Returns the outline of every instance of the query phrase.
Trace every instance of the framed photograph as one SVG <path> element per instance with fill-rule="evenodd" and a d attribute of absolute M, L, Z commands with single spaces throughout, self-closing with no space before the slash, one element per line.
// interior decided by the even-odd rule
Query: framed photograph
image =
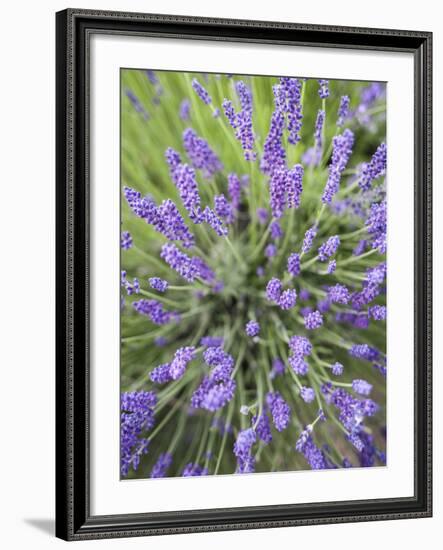
<path fill-rule="evenodd" d="M 56 536 L 68 540 L 426 517 L 432 514 L 431 436 L 431 33 L 72 9 L 57 13 L 57 247 L 57 355 Z"/>

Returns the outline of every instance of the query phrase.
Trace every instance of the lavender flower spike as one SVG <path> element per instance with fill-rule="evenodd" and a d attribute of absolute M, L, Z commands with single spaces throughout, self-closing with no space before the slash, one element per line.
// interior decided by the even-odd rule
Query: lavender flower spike
<path fill-rule="evenodd" d="M 209 105 L 211 102 L 211 98 L 209 94 L 206 89 L 202 86 L 196 78 L 195 77 L 192 81 L 192 86 L 194 90 L 197 94 L 200 99 L 206 104 Z"/>
<path fill-rule="evenodd" d="M 157 461 L 154 465 L 151 471 L 150 478 L 161 478 L 165 477 L 167 470 L 171 466 L 172 462 L 172 455 L 169 453 L 161 453 Z"/>
<path fill-rule="evenodd" d="M 288 310 L 294 307 L 296 303 L 297 294 L 295 289 L 286 289 L 281 295 L 278 301 L 278 303 L 279 307 L 283 310 Z"/>
<path fill-rule="evenodd" d="M 168 282 L 160 278 L 156 277 L 151 277 L 153 278 L 149 278 L 149 283 L 152 289 L 157 290 L 157 291 L 163 293 L 167 290 L 168 286 Z"/>
<path fill-rule="evenodd" d="M 300 258 L 299 254 L 295 253 L 293 253 L 288 257 L 287 264 L 287 269 L 288 273 L 295 277 L 299 275 L 300 273 Z"/>
<path fill-rule="evenodd" d="M 313 330 L 319 328 L 323 323 L 323 318 L 321 313 L 317 310 L 307 314 L 304 319 L 306 329 L 311 330 Z"/>
<path fill-rule="evenodd" d="M 276 278 L 272 278 L 268 283 L 266 289 L 266 296 L 269 301 L 278 302 L 280 298 L 282 290 L 282 284 L 280 280 Z"/>
<path fill-rule="evenodd" d="M 187 346 L 178 349 L 175 353 L 172 362 L 170 363 L 169 372 L 172 379 L 176 380 L 182 377 L 186 369 L 188 363 L 194 358 L 195 352 L 195 347 L 191 346 Z"/>
<path fill-rule="evenodd" d="M 274 392 L 269 392 L 266 396 L 266 402 L 271 412 L 272 417 L 275 428 L 279 431 L 283 431 L 289 424 L 291 411 L 290 408 L 278 391 Z"/>
<path fill-rule="evenodd" d="M 363 191 L 367 191 L 371 186 L 373 181 L 386 173 L 387 159 L 387 148 L 385 143 L 381 143 L 372 157 L 370 162 L 363 164 L 362 170 L 359 181 L 359 185 Z"/>
<path fill-rule="evenodd" d="M 260 325 L 257 321 L 251 320 L 246 324 L 245 331 L 246 329 L 246 334 L 251 337 L 256 337 L 259 335 L 260 331 Z"/>
<path fill-rule="evenodd" d="M 335 254 L 340 244 L 340 238 L 337 236 L 330 236 L 327 241 L 320 246 L 318 250 L 319 260 L 323 262 Z"/>
<path fill-rule="evenodd" d="M 223 169 L 223 165 L 216 154 L 212 150 L 206 141 L 202 138 L 200 138 L 192 128 L 187 128 L 183 133 L 183 144 L 188 156 L 189 157 L 194 168 L 202 170 L 204 177 L 212 177 L 217 172 Z"/>
<path fill-rule="evenodd" d="M 132 237 L 129 231 L 123 231 L 121 235 L 121 248 L 125 250 L 129 249 L 133 246 L 133 242 Z"/>
<path fill-rule="evenodd" d="M 328 169 L 329 173 L 328 179 L 322 196 L 322 202 L 325 204 L 330 204 L 334 195 L 338 192 L 342 173 L 345 169 L 352 152 L 352 148 L 354 143 L 354 135 L 352 131 L 347 128 L 343 133 L 343 134 L 335 136 L 333 139 L 333 149 L 332 158 Z"/>
<path fill-rule="evenodd" d="M 341 98 L 339 107 L 338 112 L 337 126 L 342 127 L 345 121 L 349 114 L 349 110 L 350 100 L 349 96 L 345 95 L 344 94 Z"/>
<path fill-rule="evenodd" d="M 317 82 L 319 82 L 319 88 L 318 92 L 321 99 L 325 99 L 330 96 L 329 95 L 329 81 L 327 80 L 321 79 Z"/>

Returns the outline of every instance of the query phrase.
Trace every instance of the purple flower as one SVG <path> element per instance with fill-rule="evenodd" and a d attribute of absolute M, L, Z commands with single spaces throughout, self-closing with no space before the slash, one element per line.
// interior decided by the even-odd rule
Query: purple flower
<path fill-rule="evenodd" d="M 250 428 L 239 432 L 233 450 L 237 460 L 237 473 L 250 473 L 254 471 L 255 463 L 254 457 L 251 454 L 251 450 L 256 441 L 256 434 L 252 428 Z"/>
<path fill-rule="evenodd" d="M 370 163 L 363 163 L 361 174 L 359 181 L 359 185 L 365 192 L 370 188 L 373 181 L 386 173 L 387 159 L 387 149 L 385 143 L 381 143 L 372 157 Z"/>
<path fill-rule="evenodd" d="M 178 313 L 174 311 L 165 311 L 162 303 L 155 300 L 150 300 L 142 299 L 133 303 L 133 306 L 136 311 L 141 314 L 149 317 L 152 322 L 157 325 L 163 325 L 168 323 L 174 320 L 176 321 L 180 318 Z"/>
<path fill-rule="evenodd" d="M 194 90 L 197 94 L 200 99 L 206 104 L 209 105 L 211 102 L 211 98 L 209 94 L 206 90 L 199 82 L 195 77 L 192 81 L 192 86 Z"/>
<path fill-rule="evenodd" d="M 287 173 L 286 180 L 286 184 L 287 200 L 288 208 L 298 208 L 300 205 L 300 201 L 303 188 L 302 181 L 304 173 L 304 169 L 302 165 L 298 164 L 291 169 Z"/>
<path fill-rule="evenodd" d="M 254 161 L 256 158 L 256 154 L 254 151 L 254 142 L 255 140 L 252 123 L 252 95 L 250 90 L 242 80 L 235 83 L 235 87 L 241 106 L 241 111 L 236 114 L 236 123 L 235 127 L 236 131 L 236 137 L 241 143 L 244 153 L 245 160 L 250 161 Z"/>
<path fill-rule="evenodd" d="M 351 155 L 354 142 L 354 135 L 352 131 L 347 128 L 343 133 L 343 134 L 335 136 L 333 139 L 333 149 L 332 158 L 328 169 L 329 173 L 322 197 L 322 202 L 325 204 L 330 204 L 333 197 L 338 191 L 342 173 L 345 169 L 348 161 Z"/>
<path fill-rule="evenodd" d="M 140 290 L 140 286 L 138 278 L 134 278 L 132 283 L 131 283 L 127 280 L 126 271 L 123 270 L 121 273 L 121 286 L 122 286 L 126 289 L 127 295 L 139 294 Z"/>
<path fill-rule="evenodd" d="M 289 364 L 293 370 L 296 374 L 302 376 L 306 375 L 309 369 L 307 362 L 303 359 L 303 356 L 299 355 L 291 355 L 288 359 Z"/>
<path fill-rule="evenodd" d="M 250 428 L 239 432 L 237 439 L 234 445 L 234 453 L 236 457 L 240 457 L 250 453 L 252 447 L 256 441 L 256 434 L 252 428 Z"/>
<path fill-rule="evenodd" d="M 146 70 L 145 73 L 148 79 L 151 84 L 155 85 L 159 83 L 157 76 L 153 70 Z"/>
<path fill-rule="evenodd" d="M 310 291 L 304 288 L 301 288 L 299 292 L 299 298 L 302 302 L 303 301 L 309 300 L 310 296 Z"/>
<path fill-rule="evenodd" d="M 301 159 L 304 164 L 308 166 L 316 166 L 320 164 L 321 160 L 321 151 L 314 146 L 312 147 L 308 147 L 302 155 Z"/>
<path fill-rule="evenodd" d="M 373 203 L 371 206 L 369 215 L 366 224 L 368 233 L 370 234 L 372 238 L 371 242 L 372 248 L 377 249 L 381 255 L 382 254 L 386 253 L 386 241 L 387 219 L 387 207 L 386 200 L 384 200 L 380 203 Z"/>
<path fill-rule="evenodd" d="M 166 363 L 158 366 L 152 370 L 150 374 L 150 378 L 152 382 L 162 384 L 171 381 L 172 377 L 170 371 L 170 363 Z"/>
<path fill-rule="evenodd" d="M 309 434 L 304 441 L 303 439 L 303 444 L 299 443 L 300 439 L 297 441 L 296 448 L 298 450 L 302 453 L 309 464 L 313 470 L 318 470 L 327 469 L 331 467 L 326 460 L 324 454 L 314 443 L 311 436 Z"/>
<path fill-rule="evenodd" d="M 352 253 L 353 255 L 358 256 L 362 254 L 365 250 L 367 245 L 367 240 L 360 240 L 359 242 L 354 249 Z"/>
<path fill-rule="evenodd" d="M 337 376 L 341 376 L 343 373 L 344 368 L 342 364 L 338 362 L 337 362 L 332 365 L 332 371 L 333 375 Z"/>
<path fill-rule="evenodd" d="M 264 144 L 263 153 L 260 164 L 260 168 L 262 172 L 268 175 L 272 174 L 276 168 L 284 168 L 286 164 L 286 155 L 285 150 L 282 145 L 282 139 L 285 123 L 284 115 L 281 109 L 276 106 L 276 107 L 272 115 L 270 125 L 269 131 Z M 276 104 L 280 86 L 274 86 L 274 95 Z"/>
<path fill-rule="evenodd" d="M 387 266 L 385 262 L 384 262 L 372 268 L 369 268 L 366 272 L 366 279 L 369 284 L 374 284 L 378 285 L 384 282 L 387 272 Z"/>
<path fill-rule="evenodd" d="M 266 223 L 268 219 L 268 211 L 264 208 L 260 208 L 257 208 L 256 213 L 259 223 L 262 225 Z"/>
<path fill-rule="evenodd" d="M 340 421 L 347 430 L 352 434 L 356 434 L 360 432 L 362 423 L 365 416 L 372 416 L 377 410 L 377 405 L 370 399 L 363 400 L 357 399 L 343 389 L 339 388 L 334 390 L 330 396 L 331 403 L 340 411 L 339 418 Z"/>
<path fill-rule="evenodd" d="M 235 381 L 231 379 L 224 381 L 218 381 L 205 375 L 200 385 L 194 392 L 191 399 L 191 406 L 194 408 L 201 408 L 213 412 L 223 407 L 233 398 L 236 387 Z"/>
<path fill-rule="evenodd" d="M 186 369 L 188 363 L 194 358 L 195 352 L 195 347 L 190 346 L 180 348 L 175 352 L 174 357 L 170 365 L 169 370 L 170 375 L 173 380 L 176 380 L 182 377 Z"/>
<path fill-rule="evenodd" d="M 282 375 L 285 371 L 285 365 L 283 361 L 279 358 L 275 358 L 272 363 L 272 365 L 271 378 L 275 378 L 277 376 Z"/>
<path fill-rule="evenodd" d="M 326 313 L 330 310 L 331 302 L 327 296 L 324 300 L 319 300 L 317 303 L 317 308 L 320 312 L 321 313 Z"/>
<path fill-rule="evenodd" d="M 297 294 L 295 289 L 288 289 L 284 291 L 283 292 L 278 301 L 278 303 L 279 307 L 283 310 L 288 310 L 294 307 L 296 303 Z"/>
<path fill-rule="evenodd" d="M 293 276 L 298 276 L 300 272 L 300 258 L 299 254 L 295 253 L 293 253 L 288 257 L 287 264 L 287 271 Z"/>
<path fill-rule="evenodd" d="M 252 419 L 252 424 L 255 428 L 255 432 L 260 440 L 264 442 L 265 444 L 269 444 L 272 440 L 272 436 L 270 422 L 268 415 L 264 412 L 260 417 L 254 416 Z"/>
<path fill-rule="evenodd" d="M 321 99 L 325 99 L 330 96 L 329 95 L 329 80 L 319 79 L 318 81 L 319 85 L 319 89 L 318 92 Z"/>
<path fill-rule="evenodd" d="M 328 263 L 327 272 L 329 274 L 331 274 L 335 272 L 336 268 L 337 265 L 336 260 L 332 260 Z"/>
<path fill-rule="evenodd" d="M 173 244 L 167 244 L 169 243 L 163 245 L 161 250 L 160 257 L 166 261 L 166 263 L 188 282 L 193 282 L 196 277 L 200 276 L 205 263 L 201 259 L 195 256 L 191 258 L 181 251 Z"/>
<path fill-rule="evenodd" d="M 267 284 L 266 289 L 266 296 L 269 301 L 278 302 L 280 298 L 282 290 L 282 284 L 280 280 L 276 278 L 272 278 Z"/>
<path fill-rule="evenodd" d="M 271 243 L 265 247 L 264 253 L 267 258 L 273 258 L 277 253 L 277 248 L 275 244 Z"/>
<path fill-rule="evenodd" d="M 315 398 L 315 392 L 312 388 L 303 386 L 302 387 L 300 391 L 300 394 L 303 400 L 307 403 L 311 403 Z"/>
<path fill-rule="evenodd" d="M 153 277 L 149 278 L 149 283 L 151 287 L 152 288 L 158 291 L 163 293 L 164 292 L 168 289 L 168 282 L 160 278 L 156 277 Z"/>
<path fill-rule="evenodd" d="M 246 329 L 246 334 L 251 337 L 255 337 L 259 335 L 260 331 L 260 325 L 257 321 L 251 320 L 246 324 L 245 331 Z"/>
<path fill-rule="evenodd" d="M 233 107 L 232 101 L 225 99 L 224 100 L 222 104 L 222 105 L 225 116 L 227 117 L 230 124 L 234 129 L 237 128 L 238 123 L 237 118 L 237 117 L 234 106 Z"/>
<path fill-rule="evenodd" d="M 303 242 L 302 249 L 302 253 L 305 254 L 309 252 L 309 251 L 312 247 L 314 239 L 317 233 L 317 228 L 314 226 L 312 227 L 306 231 Z"/>
<path fill-rule="evenodd" d="M 273 173 L 269 182 L 270 188 L 270 205 L 272 212 L 274 218 L 280 218 L 283 214 L 286 207 L 286 185 L 287 173 L 286 169 L 282 168 L 276 168 Z"/>
<path fill-rule="evenodd" d="M 190 116 L 190 110 L 191 104 L 189 100 L 190 99 L 184 98 L 186 99 L 183 99 L 180 105 L 179 114 L 180 118 L 184 121 L 185 121 L 189 120 Z"/>
<path fill-rule="evenodd" d="M 188 213 L 191 220 L 195 223 L 201 223 L 202 219 L 202 216 L 200 204 L 200 198 L 198 190 L 198 186 L 194 169 L 186 164 L 179 164 L 173 168 L 173 180 L 179 192 L 183 205 Z"/>
<path fill-rule="evenodd" d="M 320 246 L 318 250 L 319 260 L 323 262 L 335 254 L 340 244 L 340 238 L 337 236 L 330 236 L 327 241 Z"/>
<path fill-rule="evenodd" d="M 361 379 L 356 379 L 352 381 L 352 387 L 355 392 L 366 396 L 370 394 L 373 386 L 366 381 Z"/>
<path fill-rule="evenodd" d="M 224 227 L 222 222 L 213 210 L 207 206 L 206 206 L 203 212 L 202 219 L 216 232 L 218 236 L 226 236 L 228 232 L 226 228 Z"/>
<path fill-rule="evenodd" d="M 228 175 L 228 193 L 230 197 L 232 206 L 237 211 L 240 205 L 241 195 L 241 183 L 237 175 L 233 173 Z"/>
<path fill-rule="evenodd" d="M 159 336 L 154 339 L 154 344 L 158 347 L 164 347 L 168 342 L 167 338 L 163 336 Z"/>
<path fill-rule="evenodd" d="M 132 105 L 136 112 L 140 114 L 145 121 L 149 119 L 149 117 L 148 113 L 140 101 L 137 97 L 131 90 L 127 89 L 126 88 L 125 93 Z"/>
<path fill-rule="evenodd" d="M 279 431 L 283 431 L 289 424 L 291 411 L 288 405 L 278 391 L 274 392 L 269 392 L 266 396 L 266 402 L 270 410 L 275 428 Z"/>
<path fill-rule="evenodd" d="M 210 347 L 222 347 L 224 342 L 223 338 L 221 337 L 206 336 L 201 338 L 200 343 L 201 346 Z"/>
<path fill-rule="evenodd" d="M 223 169 L 223 166 L 216 154 L 212 150 L 204 139 L 199 137 L 192 128 L 186 128 L 183 133 L 183 139 L 184 147 L 191 162 L 194 168 L 202 170 L 205 177 L 212 177 L 217 172 Z"/>
<path fill-rule="evenodd" d="M 386 318 L 386 306 L 376 305 L 369 308 L 368 311 L 370 317 L 377 321 L 385 320 Z"/>
<path fill-rule="evenodd" d="M 130 188 L 124 187 L 124 194 L 129 206 L 136 216 L 142 218 L 147 223 L 153 225 L 156 230 L 167 238 L 172 241 L 178 240 L 182 242 L 184 247 L 191 247 L 194 243 L 194 237 L 190 232 L 183 219 L 174 202 L 169 199 L 162 202 L 158 207 L 150 197 L 146 197 L 142 198 L 140 193 Z"/>
<path fill-rule="evenodd" d="M 301 100 L 301 82 L 296 78 L 282 77 L 280 80 L 279 101 L 282 102 L 281 106 L 285 111 L 287 115 L 287 125 L 289 134 L 288 138 L 288 142 L 294 145 L 300 140 L 300 132 L 303 118 Z"/>
<path fill-rule="evenodd" d="M 349 302 L 350 297 L 350 293 L 348 289 L 345 285 L 337 284 L 328 288 L 328 297 L 329 301 L 333 303 L 346 304 Z"/>
<path fill-rule="evenodd" d="M 200 476 L 207 475 L 208 472 L 207 469 L 197 464 L 192 463 L 188 463 L 185 467 L 182 474 L 183 477 L 195 477 Z"/>
<path fill-rule="evenodd" d="M 133 242 L 132 237 L 129 231 L 125 231 L 121 233 L 121 248 L 126 250 L 130 249 L 133 245 Z"/>
<path fill-rule="evenodd" d="M 317 310 L 307 314 L 304 318 L 305 329 L 312 330 L 319 328 L 323 323 L 323 317 L 321 313 Z"/>
<path fill-rule="evenodd" d="M 154 465 L 151 471 L 150 478 L 161 478 L 165 477 L 167 470 L 171 466 L 172 462 L 172 455 L 169 453 L 161 453 L 157 461 Z"/>
<path fill-rule="evenodd" d="M 140 437 L 142 432 L 150 430 L 154 424 L 154 408 L 157 402 L 157 398 L 154 392 L 140 391 L 121 393 L 121 414 L 120 437 L 120 450 L 121 458 L 120 467 L 122 476 L 127 476 L 131 465 L 135 471 L 139 464 L 141 455 L 147 453 L 149 441 L 145 438 Z"/>
<path fill-rule="evenodd" d="M 301 433 L 298 439 L 297 439 L 295 447 L 297 451 L 302 452 L 311 436 L 312 430 L 312 426 L 308 425 Z"/>
<path fill-rule="evenodd" d="M 273 221 L 270 225 L 270 231 L 271 237 L 273 240 L 277 240 L 283 236 L 283 231 L 278 221 Z"/>
<path fill-rule="evenodd" d="M 341 97 L 338 113 L 337 126 L 339 127 L 343 126 L 344 122 L 349 115 L 349 110 L 350 100 L 349 96 L 345 95 Z"/>
<path fill-rule="evenodd" d="M 275 219 L 281 218 L 286 208 L 298 208 L 302 191 L 302 180 L 304 171 L 302 165 L 295 165 L 290 171 L 285 168 L 276 168 L 273 172 L 269 183 L 270 187 L 270 206 Z"/>
<path fill-rule="evenodd" d="M 314 147 L 306 151 L 303 157 L 303 161 L 307 164 L 312 166 L 316 166 L 320 164 L 322 156 L 323 148 L 323 137 L 322 133 L 325 119 L 325 110 L 319 110 L 317 114 L 314 131 L 314 138 L 315 142 Z"/>
<path fill-rule="evenodd" d="M 220 381 L 228 381 L 231 376 L 234 364 L 234 358 L 220 347 L 210 347 L 204 352 L 203 357 L 207 365 L 213 367 L 209 377 L 211 380 Z"/>
<path fill-rule="evenodd" d="M 369 361 L 373 361 L 378 359 L 380 355 L 379 351 L 372 347 L 367 344 L 354 344 L 349 350 L 349 354 L 354 357 L 362 359 L 365 359 Z"/>
<path fill-rule="evenodd" d="M 214 196 L 214 209 L 216 214 L 221 218 L 228 224 L 232 223 L 234 220 L 234 216 L 232 206 L 223 194 Z"/>
<path fill-rule="evenodd" d="M 157 210 L 158 216 L 158 220 L 155 226 L 158 231 L 167 237 L 170 241 L 182 241 L 184 247 L 189 248 L 194 245 L 194 238 L 185 223 L 176 205 L 169 198 L 160 204 Z"/>
<path fill-rule="evenodd" d="M 300 357 L 310 355 L 312 351 L 312 345 L 308 338 L 303 336 L 293 335 L 289 341 L 289 345 L 291 352 L 295 355 Z"/>
<path fill-rule="evenodd" d="M 165 158 L 169 168 L 171 175 L 174 181 L 174 174 L 175 170 L 181 163 L 181 159 L 180 154 L 171 147 L 168 147 L 165 152 Z"/>

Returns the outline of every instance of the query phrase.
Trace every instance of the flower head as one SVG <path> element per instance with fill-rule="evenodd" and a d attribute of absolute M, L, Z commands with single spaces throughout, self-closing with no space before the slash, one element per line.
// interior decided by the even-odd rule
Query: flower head
<path fill-rule="evenodd" d="M 259 335 L 260 331 L 260 325 L 257 321 L 251 320 L 246 324 L 245 331 L 246 329 L 246 334 L 251 337 L 255 337 Z"/>
<path fill-rule="evenodd" d="M 279 392 L 269 392 L 266 396 L 266 402 L 270 410 L 275 428 L 279 431 L 283 430 L 289 425 L 291 411 L 290 408 Z"/>
<path fill-rule="evenodd" d="M 212 101 L 210 96 L 206 89 L 204 88 L 196 78 L 194 78 L 192 82 L 192 86 L 194 90 L 198 96 L 205 104 L 209 105 Z"/>

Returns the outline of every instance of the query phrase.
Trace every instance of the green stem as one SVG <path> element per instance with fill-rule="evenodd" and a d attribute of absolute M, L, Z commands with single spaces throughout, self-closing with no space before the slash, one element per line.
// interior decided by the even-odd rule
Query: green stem
<path fill-rule="evenodd" d="M 149 298 L 152 298 L 159 301 L 169 305 L 174 308 L 179 308 L 183 306 L 181 304 L 171 300 L 167 298 L 160 294 L 156 294 L 142 289 L 140 289 L 138 293 Z"/>
<path fill-rule="evenodd" d="M 214 472 L 214 476 L 218 473 L 226 444 L 228 433 L 228 429 L 231 423 L 232 418 L 234 410 L 234 401 L 231 401 L 229 406 L 225 424 L 224 427 L 224 431 L 223 436 L 218 455 L 216 466 Z"/>
<path fill-rule="evenodd" d="M 378 252 L 378 250 L 376 249 L 372 249 L 358 256 L 352 256 L 346 260 L 342 261 L 340 261 L 340 267 L 342 267 L 345 265 L 349 265 L 349 264 L 361 261 L 364 258 L 366 258 Z"/>

